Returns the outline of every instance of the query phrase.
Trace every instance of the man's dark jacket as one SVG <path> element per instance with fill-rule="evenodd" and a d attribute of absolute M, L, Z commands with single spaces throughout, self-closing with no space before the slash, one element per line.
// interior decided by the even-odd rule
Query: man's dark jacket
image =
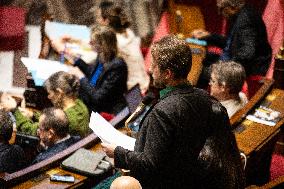
<path fill-rule="evenodd" d="M 97 112 L 117 113 L 125 107 L 128 106 L 124 97 L 124 94 L 127 90 L 127 77 L 128 73 L 127 70 L 127 66 L 123 59 L 119 58 L 115 58 L 111 61 L 103 64 L 103 70 L 99 77 L 95 86 L 92 86 L 89 81 L 92 77 L 97 67 L 99 59 L 97 58 L 94 64 L 87 64 L 81 59 L 77 60 L 75 65 L 79 67 L 82 72 L 86 75 L 86 78 L 81 79 L 80 84 L 80 97 L 84 102 L 88 106 L 89 110 Z"/>
<path fill-rule="evenodd" d="M 71 136 L 70 138 L 59 143 L 55 144 L 54 145 L 50 147 L 46 150 L 37 155 L 33 162 L 33 164 L 37 163 L 49 158 L 62 151 L 66 149 L 70 146 L 79 141 L 80 139 L 80 137 L 78 136 Z"/>
<path fill-rule="evenodd" d="M 272 51 L 270 46 L 268 42 L 267 34 L 265 25 L 260 14 L 257 13 L 255 9 L 247 5 L 245 5 L 234 17 L 229 20 L 229 29 L 227 37 L 231 34 L 232 37 L 229 49 L 231 60 L 241 63 L 244 66 L 247 76 L 252 75 L 265 75 L 269 67 L 271 61 Z M 226 47 L 227 38 L 221 35 L 213 34 L 208 37 L 204 38 L 208 43 L 210 45 L 216 45 L 222 48 Z"/>
<path fill-rule="evenodd" d="M 116 167 L 130 170 L 131 175 L 138 179 L 144 189 L 149 188 L 243 188 L 243 177 L 239 153 L 237 149 L 236 142 L 234 136 L 230 130 L 229 120 L 225 110 L 220 103 L 213 99 L 204 91 L 196 89 L 189 85 L 181 86 L 166 94 L 149 112 L 142 121 L 142 125 L 135 144 L 134 152 L 126 150 L 119 146 L 115 148 L 114 155 L 114 162 Z"/>

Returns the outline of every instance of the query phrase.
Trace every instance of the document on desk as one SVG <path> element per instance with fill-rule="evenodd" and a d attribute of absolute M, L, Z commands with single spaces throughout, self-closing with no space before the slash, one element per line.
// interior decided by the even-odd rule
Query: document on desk
<path fill-rule="evenodd" d="M 32 75 L 32 79 L 33 77 L 36 86 L 42 86 L 45 80 L 49 78 L 52 74 L 57 72 L 59 71 L 63 71 L 68 72 L 70 66 L 63 64 L 58 61 L 54 61 L 50 60 L 33 58 L 22 57 L 21 60 L 26 67 L 27 67 L 29 73 L 30 72 Z"/>
<path fill-rule="evenodd" d="M 134 151 L 134 148 L 136 139 L 135 139 L 124 134 L 117 130 L 107 121 L 99 114 L 94 112 L 92 112 L 91 115 L 89 126 L 94 132 L 101 140 L 102 142 L 107 143 L 114 144 L 118 146 L 120 146 L 131 151 Z"/>

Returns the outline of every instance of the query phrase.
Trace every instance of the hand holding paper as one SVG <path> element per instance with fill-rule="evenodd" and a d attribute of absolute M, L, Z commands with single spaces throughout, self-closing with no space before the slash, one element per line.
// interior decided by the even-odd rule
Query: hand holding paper
<path fill-rule="evenodd" d="M 105 145 L 105 147 L 109 147 L 112 148 L 115 146 L 120 146 L 124 148 L 129 150 L 134 151 L 135 141 L 135 139 L 124 134 L 115 129 L 112 125 L 103 118 L 100 114 L 92 112 L 89 126 L 94 132 L 102 141 L 104 143 L 111 144 L 111 146 Z"/>
<path fill-rule="evenodd" d="M 104 143 L 100 144 L 102 145 L 103 150 L 107 155 L 108 156 L 111 158 L 115 157 L 114 156 L 114 151 L 117 146 L 113 144 Z"/>

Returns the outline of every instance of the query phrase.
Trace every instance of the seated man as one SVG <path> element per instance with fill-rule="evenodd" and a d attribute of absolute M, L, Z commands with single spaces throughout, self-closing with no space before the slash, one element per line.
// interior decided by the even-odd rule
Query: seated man
<path fill-rule="evenodd" d="M 79 141 L 80 137 L 78 136 L 70 136 L 69 133 L 69 122 L 66 115 L 63 110 L 55 108 L 49 108 L 44 110 L 42 115 L 40 116 L 38 134 L 40 138 L 40 143 L 43 147 L 45 150 L 36 156 L 35 161 L 34 159 L 33 163 L 37 163 L 44 160 L 49 158 L 59 152 L 64 150 L 70 146 L 78 141 Z"/>
<path fill-rule="evenodd" d="M 210 87 L 210 94 L 219 100 L 221 103 L 227 110 L 229 117 L 230 117 L 244 106 L 248 102 L 247 98 L 244 93 L 241 92 L 246 76 L 243 66 L 235 62 L 231 61 L 225 62 L 221 61 L 218 63 L 212 64 L 211 68 L 211 78 L 209 83 Z"/>
<path fill-rule="evenodd" d="M 6 172 L 11 173 L 16 171 L 24 167 L 25 163 L 25 155 L 23 150 L 17 145 L 11 145 L 10 146 L 9 141 L 12 135 L 13 129 L 13 121 L 12 121 L 10 116 L 6 111 L 2 110 L 0 110 L 0 173 L 2 172 Z"/>

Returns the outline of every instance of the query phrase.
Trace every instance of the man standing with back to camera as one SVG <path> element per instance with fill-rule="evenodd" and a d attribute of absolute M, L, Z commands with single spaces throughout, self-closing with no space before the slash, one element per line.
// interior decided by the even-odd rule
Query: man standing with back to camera
<path fill-rule="evenodd" d="M 240 159 L 234 136 L 231 132 L 228 117 L 224 108 L 204 91 L 193 87 L 187 80 L 187 76 L 191 68 L 192 59 L 191 50 L 187 44 L 173 36 L 167 36 L 154 44 L 151 50 L 152 57 L 151 72 L 152 72 L 154 85 L 159 88 L 165 88 L 160 93 L 160 100 L 151 108 L 142 121 L 135 146 L 134 151 L 127 150 L 119 146 L 103 143 L 103 149 L 109 157 L 114 157 L 114 161 L 115 167 L 120 168 L 129 169 L 132 176 L 139 180 L 143 189 L 148 188 L 243 188 L 243 176 Z"/>

